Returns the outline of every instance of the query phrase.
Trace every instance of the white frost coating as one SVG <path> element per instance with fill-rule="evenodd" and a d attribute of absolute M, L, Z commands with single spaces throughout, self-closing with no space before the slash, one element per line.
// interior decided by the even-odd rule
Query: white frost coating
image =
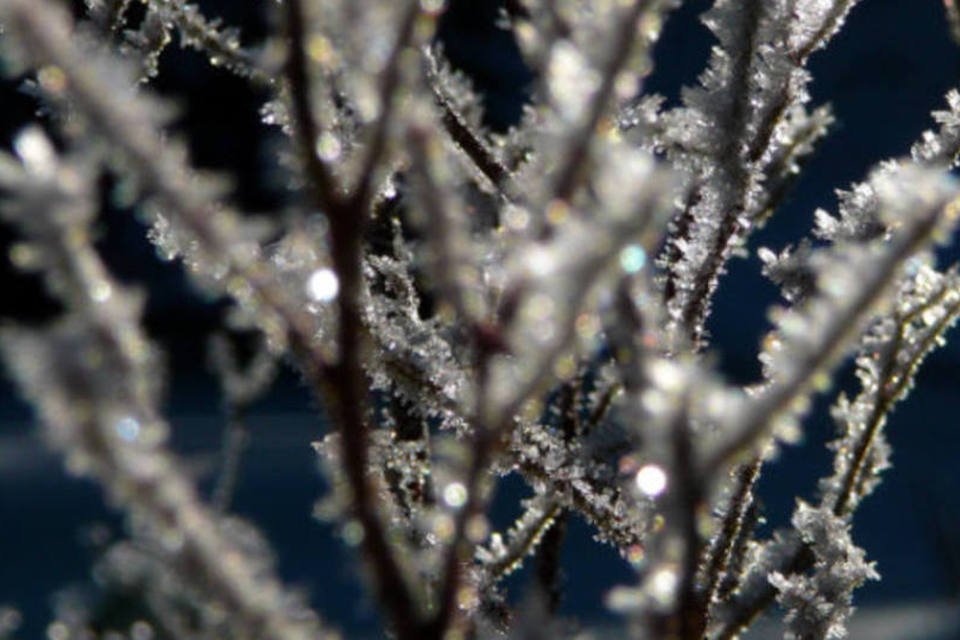
<path fill-rule="evenodd" d="M 802 540 L 816 557 L 811 575 L 796 575 L 788 577 L 778 572 L 770 574 L 770 581 L 778 592 L 778 601 L 787 611 L 785 619 L 789 630 L 784 637 L 788 640 L 801 640 L 805 638 L 843 638 L 847 636 L 846 622 L 852 611 L 852 592 L 867 580 L 878 580 L 879 576 L 872 563 L 865 562 L 864 551 L 852 543 L 849 523 L 835 516 L 829 509 L 815 508 L 800 501 L 792 521 Z"/>
<path fill-rule="evenodd" d="M 787 182 L 796 169 L 796 159 L 810 151 L 812 142 L 823 136 L 831 117 L 822 109 L 807 114 L 809 73 L 805 67 L 808 52 L 805 47 L 813 38 L 819 47 L 833 34 L 832 26 L 855 2 L 803 2 L 719 0 L 702 19 L 719 40 L 698 87 L 684 90 L 684 106 L 663 115 L 664 127 L 657 135 L 658 143 L 665 147 L 673 162 L 687 173 L 693 191 L 677 213 L 666 251 L 660 256 L 659 265 L 664 268 L 672 330 L 677 341 L 689 337 L 697 344 L 704 343 L 703 325 L 724 264 L 754 228 L 763 222 L 768 208 L 778 205 L 762 185 Z"/>
<path fill-rule="evenodd" d="M 597 73 L 574 45 L 562 40 L 553 47 L 547 70 L 547 84 L 554 107 L 561 118 L 569 122 L 575 123 L 580 121 L 594 93 L 599 86 L 600 79 Z"/>

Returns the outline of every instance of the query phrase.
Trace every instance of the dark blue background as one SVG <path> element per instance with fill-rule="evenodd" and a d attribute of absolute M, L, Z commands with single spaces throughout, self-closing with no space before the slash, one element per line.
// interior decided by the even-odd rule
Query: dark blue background
<path fill-rule="evenodd" d="M 779 247 L 808 233 L 816 206 L 835 210 L 834 191 L 862 178 L 877 160 L 904 154 L 923 129 L 930 127 L 929 110 L 943 107 L 943 94 L 960 80 L 960 49 L 949 39 L 939 0 L 863 0 L 831 47 L 812 58 L 814 104 L 832 102 L 839 123 L 808 164 L 788 203 L 750 245 Z M 960 344 L 959 340 L 930 357 L 909 400 L 895 412 L 888 429 L 896 465 L 856 518 L 856 537 L 883 573 L 883 582 L 869 584 L 857 597 L 860 605 L 955 596 L 960 588 L 960 475 L 956 470 L 960 445 L 956 425 Z M 322 615 L 354 633 L 375 628 L 373 611 L 357 579 L 353 557 L 310 512 L 323 489 L 308 442 L 322 436 L 324 427 L 294 375 L 285 373 L 276 391 L 254 409 L 252 446 L 237 493 L 236 511 L 260 523 L 276 549 L 280 571 L 289 582 L 305 587 Z M 91 523 L 104 522 L 119 531 L 120 522 L 91 483 L 70 479 L 34 435 L 28 411 L 5 382 L 0 391 L 0 602 L 21 606 L 27 618 L 27 638 L 36 636 L 49 615 L 48 596 L 57 588 L 87 580 L 90 557 L 82 533 Z M 172 383 L 167 408 L 173 427 L 173 443 L 209 485 L 222 421 L 214 383 L 203 368 L 204 340 L 222 315 L 223 303 L 199 298 L 186 284 L 178 266 L 159 262 L 130 213 L 110 210 L 103 221 L 100 248 L 118 275 L 149 290 L 148 330 L 167 350 Z M 198 55 L 172 46 L 164 55 L 158 89 L 182 106 L 177 128 L 189 137 L 197 164 L 235 175 L 238 201 L 249 211 L 266 211 L 284 197 L 276 179 L 275 133 L 261 126 L 256 112 L 263 99 L 225 72 L 205 66 Z M 506 34 L 493 27 L 493 3 L 455 2 L 440 28 L 450 58 L 471 74 L 484 95 L 489 125 L 502 129 L 518 117 L 529 78 Z M 712 325 L 716 360 L 731 379 L 746 382 L 757 378 L 756 346 L 766 326 L 765 309 L 777 300 L 775 289 L 760 277 L 754 252 L 748 260 L 736 260 L 718 292 Z M 611 549 L 593 543 L 588 529 L 575 521 L 564 549 L 569 579 L 563 610 L 594 620 L 605 616 L 601 596 L 610 587 L 631 577 Z M 824 398 L 810 419 L 806 445 L 789 449 L 761 487 L 770 522 L 777 525 L 788 519 L 795 495 L 811 496 L 817 479 L 829 466 L 821 444 L 833 433 Z M 657 69 L 647 86 L 675 103 L 680 85 L 694 82 L 713 41 L 695 18 L 709 3 L 691 0 L 671 18 L 656 53 Z M 43 296 L 36 280 L 12 273 L 4 250 L 0 267 L 0 319 L 34 322 L 54 316 L 57 307 Z M 259 40 L 265 19 L 251 2 L 201 1 L 206 14 L 243 27 L 250 43 Z M 9 82 L 0 85 L 0 144 L 7 147 L 14 131 L 29 119 L 34 105 Z M 503 495 L 523 494 L 522 483 L 509 480 Z M 523 594 L 523 575 L 512 581 L 514 593 Z M 14 233 L 0 226 L 0 242 L 8 243 Z M 511 510 L 504 506 L 496 516 L 506 522 Z"/>

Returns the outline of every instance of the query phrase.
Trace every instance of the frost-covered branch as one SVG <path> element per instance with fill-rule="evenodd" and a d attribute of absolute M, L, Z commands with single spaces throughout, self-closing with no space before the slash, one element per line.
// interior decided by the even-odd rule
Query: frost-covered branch
<path fill-rule="evenodd" d="M 720 527 L 704 557 L 702 582 L 704 586 L 702 606 L 708 608 L 708 616 L 713 605 L 735 588 L 740 577 L 737 564 L 742 564 L 745 543 L 752 535 L 750 514 L 756 507 L 754 492 L 762 467 L 762 459 L 741 465 L 735 471 L 735 481 L 732 492 L 719 517 Z"/>
<path fill-rule="evenodd" d="M 938 173 L 905 168 L 900 175 L 880 182 L 880 216 L 896 229 L 889 243 L 877 242 L 861 247 L 840 247 L 820 265 L 825 278 L 820 293 L 797 309 L 781 312 L 775 320 L 780 330 L 769 342 L 765 365 L 775 376 L 769 386 L 739 412 L 728 417 L 728 426 L 721 427 L 721 440 L 706 457 L 705 467 L 713 473 L 753 446 L 772 430 L 791 430 L 797 413 L 803 412 L 810 391 L 826 381 L 830 369 L 847 350 L 865 320 L 889 291 L 907 260 L 933 243 L 947 238 L 957 217 L 956 197 L 960 192 L 951 180 Z"/>
<path fill-rule="evenodd" d="M 486 546 L 478 547 L 476 553 L 481 567 L 477 579 L 482 588 L 486 583 L 493 583 L 508 575 L 517 569 L 526 555 L 532 553 L 542 537 L 552 525 L 560 510 L 559 505 L 550 499 L 543 496 L 538 496 L 526 502 L 524 514 L 509 528 L 505 539 L 501 533 L 492 533 Z"/>
<path fill-rule="evenodd" d="M 857 363 L 862 390 L 852 402 L 842 395 L 832 411 L 842 434 L 830 447 L 835 451 L 833 476 L 821 480 L 822 508 L 831 510 L 835 516 L 850 518 L 860 500 L 878 483 L 877 474 L 887 466 L 888 447 L 881 431 L 893 406 L 910 388 L 917 368 L 929 351 L 942 342 L 944 333 L 956 320 L 954 272 L 938 273 L 921 257 L 916 257 L 894 286 L 892 312 L 875 319 L 860 339 Z M 768 546 L 779 549 L 775 565 L 760 563 L 744 578 L 746 586 L 718 612 L 718 619 L 730 621 L 716 638 L 729 638 L 772 603 L 777 592 L 765 577 L 771 570 L 785 576 L 809 569 L 815 560 L 808 547 L 796 543 L 785 546 L 772 543 Z M 869 181 L 841 193 L 840 217 L 834 218 L 822 212 L 818 212 L 818 234 L 837 243 L 868 242 L 884 235 L 890 227 L 878 213 L 879 202 L 876 181 Z M 937 168 L 954 165 L 960 148 L 958 144 L 957 94 L 953 90 L 946 97 L 951 110 L 933 112 L 940 130 L 926 132 L 910 151 L 915 165 Z M 787 299 L 799 304 L 817 291 L 815 258 L 807 245 L 777 256 L 770 251 L 764 258 L 770 274 L 783 288 Z M 897 180 L 897 172 L 904 168 L 890 163 L 878 171 L 882 179 Z M 778 368 L 768 361 L 771 373 Z M 771 339 L 769 347 L 778 343 Z"/>
<path fill-rule="evenodd" d="M 183 0 L 140 0 L 146 4 L 149 12 L 154 12 L 158 19 L 170 29 L 175 29 L 179 36 L 179 42 L 182 47 L 194 49 L 204 54 L 213 66 L 222 67 L 263 87 L 273 87 L 276 83 L 274 77 L 262 67 L 255 54 L 241 46 L 241 37 L 238 29 L 230 27 L 222 27 L 219 19 L 210 20 L 203 16 L 198 5 L 188 3 Z"/>
<path fill-rule="evenodd" d="M 18 0 L 5 0 L 0 6 L 0 15 L 8 22 L 21 52 L 31 57 L 36 65 L 50 65 L 51 73 L 40 79 L 40 86 L 52 100 L 69 100 L 89 120 L 91 127 L 114 145 L 132 167 L 145 190 L 156 197 L 162 210 L 168 210 L 175 216 L 177 229 L 170 231 L 170 251 L 175 255 L 181 251 L 202 278 L 224 287 L 227 272 L 238 276 L 244 281 L 247 299 L 257 298 L 262 304 L 261 325 L 273 339 L 284 342 L 287 326 L 291 338 L 309 346 L 313 332 L 312 322 L 284 287 L 277 287 L 271 280 L 272 273 L 260 260 L 259 248 L 243 235 L 243 224 L 235 213 L 218 204 L 219 186 L 211 181 L 197 180 L 185 165 L 180 150 L 163 144 L 159 132 L 167 111 L 153 100 L 136 93 L 124 69 L 82 34 L 72 35 L 67 17 L 59 8 L 47 2 L 29 3 Z M 158 214 L 157 223 L 161 229 L 171 226 L 163 214 Z"/>
<path fill-rule="evenodd" d="M 269 569 L 241 551 L 229 537 L 216 512 L 205 506 L 164 443 L 168 427 L 158 413 L 159 386 L 153 374 L 159 357 L 139 327 L 142 299 L 110 277 L 92 246 L 90 232 L 94 199 L 87 176 L 95 170 L 93 150 L 81 149 L 73 159 L 62 163 L 49 140 L 37 129 L 21 132 L 16 145 L 23 166 L 9 156 L 0 155 L 0 186 L 13 200 L 4 204 L 3 215 L 18 226 L 41 260 L 36 266 L 45 274 L 50 290 L 62 300 L 68 311 L 64 317 L 46 330 L 7 328 L 2 337 L 4 359 L 26 396 L 34 400 L 51 444 L 65 456 L 67 466 L 76 473 L 96 478 L 127 513 L 133 530 L 145 527 L 154 536 L 165 533 L 173 539 L 160 542 L 169 558 L 201 582 L 195 585 L 209 602 L 198 605 L 211 634 L 220 625 L 237 637 L 261 637 L 296 640 L 316 637 L 321 632 L 314 615 L 286 595 Z M 228 610 L 228 621 L 216 621 L 211 608 L 220 605 Z"/>
<path fill-rule="evenodd" d="M 326 397 L 336 416 L 343 450 L 342 458 L 350 484 L 351 508 L 363 528 L 363 545 L 375 576 L 378 597 L 391 617 L 394 627 L 401 638 L 423 637 L 422 615 L 396 550 L 387 536 L 378 507 L 377 496 L 368 479 L 368 427 L 364 417 L 367 389 L 362 366 L 362 310 L 363 268 L 362 243 L 367 214 L 373 198 L 373 173 L 384 160 L 386 135 L 392 123 L 392 114 L 405 53 L 408 49 L 420 8 L 417 2 L 405 2 L 400 10 L 400 21 L 390 53 L 378 78 L 380 102 L 372 125 L 373 131 L 360 163 L 361 172 L 350 192 L 344 192 L 317 148 L 318 141 L 324 135 L 314 118 L 311 84 L 306 53 L 306 33 L 304 9 L 298 0 L 288 0 L 286 7 L 287 28 L 290 39 L 287 67 L 287 75 L 294 106 L 297 141 L 306 166 L 311 194 L 329 222 L 332 264 L 337 283 L 337 357 L 323 383 L 329 391 Z"/>
<path fill-rule="evenodd" d="M 800 502 L 792 520 L 793 525 L 813 557 L 810 575 L 785 575 L 776 571 L 769 576 L 770 583 L 778 590 L 778 602 L 788 611 L 785 619 L 788 629 L 787 638 L 846 638 L 846 620 L 852 612 L 852 591 L 868 579 L 880 579 L 873 565 L 865 561 L 864 552 L 852 543 L 849 523 L 833 514 L 829 509 L 817 509 Z"/>
<path fill-rule="evenodd" d="M 847 515 L 855 509 L 861 498 L 871 491 L 875 483 L 875 476 L 887 466 L 888 447 L 882 439 L 882 428 L 895 404 L 903 398 L 912 385 L 918 368 L 928 353 L 944 342 L 944 333 L 955 324 L 960 313 L 960 284 L 955 269 L 942 275 L 921 263 L 915 273 L 904 279 L 898 288 L 896 308 L 891 316 L 877 322 L 862 338 L 857 371 L 863 389 L 852 402 L 842 395 L 834 409 L 834 416 L 841 427 L 841 438 L 830 445 L 835 452 L 835 476 L 820 482 L 825 502 L 839 516 Z"/>
<path fill-rule="evenodd" d="M 744 3 L 719 1 L 703 19 L 720 41 L 701 80 L 701 87 L 684 92 L 684 107 L 664 115 L 667 124 L 664 135 L 674 162 L 686 172 L 692 185 L 690 196 L 676 217 L 661 263 L 665 271 L 664 295 L 669 307 L 674 334 L 690 337 L 697 347 L 705 344 L 705 324 L 712 298 L 729 257 L 743 244 L 750 230 L 768 216 L 783 187 L 775 185 L 795 170 L 797 159 L 810 151 L 814 141 L 823 136 L 830 121 L 828 112 L 822 109 L 807 113 L 809 74 L 804 66 L 810 53 L 826 43 L 854 2 L 803 0 L 793 3 L 772 3 L 750 0 Z"/>
<path fill-rule="evenodd" d="M 478 135 L 479 126 L 473 109 L 459 103 L 474 99 L 467 89 L 457 82 L 455 75 L 439 60 L 439 52 L 427 47 L 424 51 L 427 63 L 427 82 L 441 113 L 441 120 L 452 142 L 461 149 L 479 171 L 511 201 L 517 201 L 523 197 L 510 168 L 504 164 L 482 135 Z"/>

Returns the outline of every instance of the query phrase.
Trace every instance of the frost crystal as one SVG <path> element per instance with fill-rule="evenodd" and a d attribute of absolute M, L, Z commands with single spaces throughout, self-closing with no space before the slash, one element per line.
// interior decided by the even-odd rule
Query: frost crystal
<path fill-rule="evenodd" d="M 849 524 L 837 517 L 828 509 L 818 509 L 800 502 L 792 521 L 804 543 L 811 549 L 815 559 L 811 574 L 787 577 L 777 572 L 770 574 L 770 580 L 779 593 L 778 600 L 787 611 L 786 620 L 789 629 L 785 637 L 791 640 L 807 638 L 843 638 L 847 636 L 846 621 L 852 611 L 852 591 L 869 579 L 878 580 L 879 576 L 871 563 L 865 562 L 863 550 L 853 544 L 850 537 Z"/>

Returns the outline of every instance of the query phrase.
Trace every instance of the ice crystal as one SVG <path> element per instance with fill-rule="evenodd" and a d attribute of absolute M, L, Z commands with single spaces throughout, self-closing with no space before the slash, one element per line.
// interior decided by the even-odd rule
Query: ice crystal
<path fill-rule="evenodd" d="M 806 638 L 843 638 L 847 636 L 845 622 L 852 612 L 851 593 L 867 579 L 880 579 L 872 564 L 865 561 L 863 550 L 852 544 L 848 524 L 827 509 L 818 509 L 800 502 L 792 520 L 803 542 L 808 545 L 815 557 L 812 574 L 787 577 L 777 571 L 770 575 L 770 580 L 779 593 L 778 600 L 787 611 L 786 619 L 788 631 L 785 637 L 791 640 Z"/>

